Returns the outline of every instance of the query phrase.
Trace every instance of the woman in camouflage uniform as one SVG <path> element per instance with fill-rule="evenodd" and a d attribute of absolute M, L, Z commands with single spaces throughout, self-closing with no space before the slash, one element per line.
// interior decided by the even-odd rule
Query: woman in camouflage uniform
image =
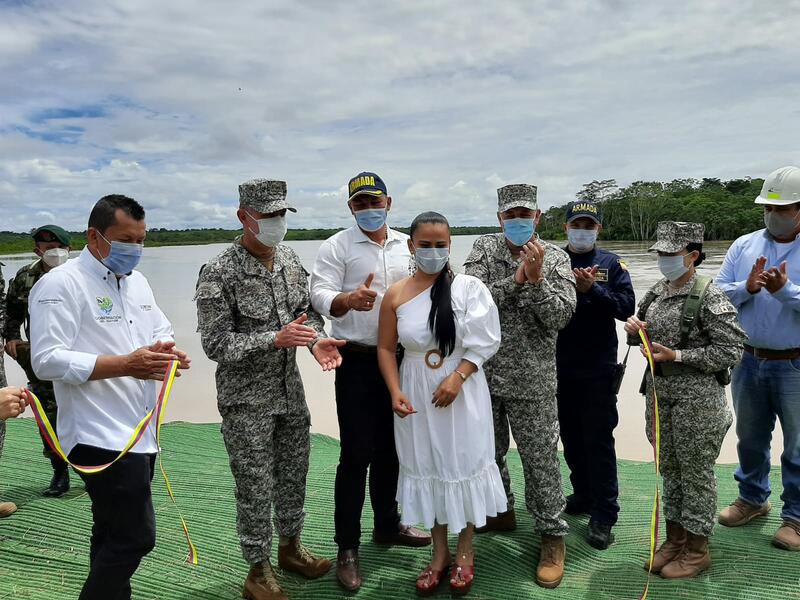
<path fill-rule="evenodd" d="M 732 413 L 727 404 L 724 388 L 729 380 L 729 369 L 741 360 L 745 335 L 736 320 L 737 313 L 725 294 L 705 277 L 696 274 L 695 269 L 705 258 L 702 248 L 704 225 L 696 223 L 660 222 L 657 229 L 657 241 L 649 250 L 658 253 L 659 268 L 665 277 L 651 288 L 640 303 L 637 315 L 628 319 L 625 328 L 631 345 L 639 344 L 639 329 L 645 329 L 651 339 L 656 370 L 655 384 L 658 394 L 660 426 L 660 465 L 663 478 L 663 509 L 668 537 L 653 557 L 652 571 L 668 579 L 692 577 L 709 568 L 711 561 L 707 543 L 714 527 L 717 495 L 714 467 L 724 437 L 732 422 Z M 647 399 L 646 426 L 648 437 L 653 444 L 653 406 L 654 381 L 648 371 L 644 384 Z M 682 331 L 681 322 L 693 314 L 695 318 Z"/>

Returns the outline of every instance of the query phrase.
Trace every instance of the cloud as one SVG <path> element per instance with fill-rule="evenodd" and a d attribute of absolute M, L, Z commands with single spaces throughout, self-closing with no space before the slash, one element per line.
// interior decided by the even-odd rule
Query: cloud
<path fill-rule="evenodd" d="M 287 179 L 290 199 L 300 210 L 290 224 L 301 227 L 342 226 L 352 223 L 342 186 L 359 170 L 373 170 L 384 176 L 394 200 L 392 223 L 405 224 L 422 210 L 437 209 L 457 224 L 492 224 L 496 207 L 496 188 L 506 183 L 536 183 L 544 208 L 570 200 L 583 182 L 614 177 L 622 184 L 639 179 L 760 176 L 783 164 L 800 163 L 800 108 L 800 47 L 795 43 L 800 2 L 783 0 L 768 3 L 693 2 L 649 3 L 521 0 L 490 4 L 445 0 L 394 3 L 256 2 L 225 4 L 188 1 L 116 0 L 90 5 L 64 0 L 32 3 L 5 3 L 0 8 L 0 77 L 7 82 L 0 104 L 0 229 L 27 230 L 40 223 L 44 211 L 69 228 L 83 228 L 92 202 L 107 193 L 127 193 L 146 205 L 150 227 L 234 227 L 238 183 L 255 176 Z"/>

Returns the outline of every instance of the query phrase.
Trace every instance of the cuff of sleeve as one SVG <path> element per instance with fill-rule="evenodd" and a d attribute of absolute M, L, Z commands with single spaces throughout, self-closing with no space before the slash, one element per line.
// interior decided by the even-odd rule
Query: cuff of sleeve
<path fill-rule="evenodd" d="M 692 348 L 688 349 L 681 349 L 681 363 L 697 368 L 701 368 L 702 367 L 698 364 L 704 351 L 702 348 Z"/>
<path fill-rule="evenodd" d="M 262 334 L 262 344 L 263 348 L 271 350 L 276 349 L 275 345 L 275 341 L 277 337 L 277 332 L 267 332 Z"/>
<path fill-rule="evenodd" d="M 71 352 L 69 365 L 65 374 L 62 380 L 66 383 L 74 385 L 80 385 L 86 383 L 89 379 L 95 368 L 97 360 L 97 355 L 79 352 Z"/>
<path fill-rule="evenodd" d="M 484 361 L 484 358 L 472 350 L 467 350 L 463 356 L 462 359 L 474 363 L 479 370 L 481 368 Z"/>
<path fill-rule="evenodd" d="M 800 286 L 795 284 L 788 280 L 787 283 L 778 291 L 772 294 L 773 297 L 782 302 L 785 302 L 796 298 L 800 298 Z"/>

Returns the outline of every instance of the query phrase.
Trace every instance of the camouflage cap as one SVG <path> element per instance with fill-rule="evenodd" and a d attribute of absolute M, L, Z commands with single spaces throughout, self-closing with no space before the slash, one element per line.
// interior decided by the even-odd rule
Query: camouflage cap
<path fill-rule="evenodd" d="M 649 248 L 649 252 L 664 252 L 669 253 L 678 252 L 684 249 L 691 243 L 703 244 L 704 225 L 700 223 L 664 221 L 658 223 L 656 234 L 656 243 Z"/>
<path fill-rule="evenodd" d="M 262 179 L 253 179 L 239 185 L 240 208 L 249 208 L 257 211 L 261 213 L 270 213 L 285 209 L 296 212 L 295 208 L 289 206 L 286 200 L 287 188 L 285 181 Z"/>
<path fill-rule="evenodd" d="M 498 211 L 503 212 L 512 208 L 521 207 L 533 210 L 537 210 L 537 187 L 529 184 L 511 184 L 497 189 L 498 199 Z"/>

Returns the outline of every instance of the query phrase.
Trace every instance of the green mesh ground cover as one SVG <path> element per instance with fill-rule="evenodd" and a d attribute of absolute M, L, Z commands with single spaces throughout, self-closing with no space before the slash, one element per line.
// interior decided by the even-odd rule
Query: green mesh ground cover
<path fill-rule="evenodd" d="M 179 501 L 199 551 L 200 567 L 183 564 L 186 548 L 177 515 L 157 474 L 153 491 L 158 523 L 158 547 L 143 562 L 133 580 L 134 599 L 239 599 L 240 585 L 247 572 L 236 538 L 233 484 L 218 425 L 169 424 L 163 430 L 164 459 Z M 0 498 L 16 502 L 21 508 L 14 516 L 0 521 L 0 598 L 76 599 L 87 569 L 90 504 L 79 479 L 73 475 L 73 490 L 61 500 L 44 499 L 39 495 L 50 475 L 32 419 L 9 422 L 6 446 L 0 465 Z M 646 557 L 647 529 L 653 484 L 652 464 L 620 461 L 621 519 L 615 530 L 617 540 L 610 550 L 601 553 L 585 544 L 586 519 L 571 519 L 566 576 L 560 588 L 551 591 L 541 590 L 532 583 L 538 547 L 528 515 L 520 514 L 520 527 L 513 535 L 483 535 L 477 540 L 476 583 L 470 597 L 490 599 L 536 598 L 638 599 L 646 576 L 640 565 Z M 719 528 L 713 541 L 713 568 L 695 581 L 668 582 L 655 578 L 651 590 L 651 599 L 800 599 L 800 555 L 774 549 L 768 542 L 780 522 L 776 513 L 748 527 L 734 530 Z M 371 514 L 368 508 L 364 515 L 364 543 L 361 554 L 365 583 L 357 598 L 388 599 L 414 597 L 413 581 L 429 559 L 429 549 L 379 548 L 369 542 Z M 307 520 L 303 541 L 316 551 L 333 558 L 333 482 L 338 453 L 337 440 L 315 435 L 308 483 Z M 288 573 L 281 578 L 291 599 L 334 599 L 351 597 L 338 589 L 333 573 L 310 583 Z M 718 467 L 721 503 L 733 498 L 735 493 L 731 466 Z M 522 498 L 522 474 L 516 452 L 509 457 L 516 493 Z M 778 471 L 773 472 L 774 489 L 780 489 Z M 450 596 L 445 586 L 439 597 Z"/>

